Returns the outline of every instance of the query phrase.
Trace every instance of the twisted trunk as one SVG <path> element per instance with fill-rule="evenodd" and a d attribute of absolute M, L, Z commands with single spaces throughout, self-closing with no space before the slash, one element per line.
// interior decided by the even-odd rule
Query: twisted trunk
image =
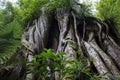
<path fill-rule="evenodd" d="M 107 24 L 99 20 L 99 22 L 97 19 L 93 18 L 89 21 L 86 20 L 90 18 L 92 17 L 90 17 L 83 19 L 76 19 L 76 14 L 75 16 L 74 12 L 69 12 L 62 8 L 58 9 L 56 14 L 53 16 L 56 16 L 56 18 L 50 18 L 52 15 L 49 14 L 50 15 L 48 18 L 48 13 L 47 14 L 43 9 L 38 20 L 35 20 L 33 26 L 29 27 L 28 29 L 23 36 L 22 41 L 23 45 L 30 51 L 28 53 L 27 51 L 27 56 L 30 52 L 33 55 L 37 53 L 40 53 L 45 47 L 50 48 L 57 52 L 55 53 L 61 52 L 65 52 L 67 53 L 65 57 L 69 59 L 74 59 L 76 55 L 77 57 L 82 56 L 77 52 L 80 51 L 82 55 L 87 55 L 87 58 L 92 61 L 99 74 L 104 75 L 105 75 L 108 80 L 110 80 L 113 76 L 120 76 L 120 70 L 119 72 L 120 64 L 120 49 L 119 47 L 112 38 L 105 30 L 107 31 L 107 28 L 103 27 L 104 26 L 108 26 Z M 94 29 L 95 28 L 94 26 L 100 27 L 101 31 L 100 33 L 96 32 Z M 93 26 L 93 31 L 91 29 L 87 31 L 87 29 L 85 29 L 89 26 Z M 73 43 L 76 47 L 72 47 Z M 29 62 L 30 60 L 29 59 L 29 55 L 28 58 Z M 28 36 L 24 36 L 27 35 L 28 33 Z M 92 35 L 93 37 L 90 36 Z M 97 37 L 96 35 L 97 33 Z M 103 44 L 102 42 L 103 40 Z M 80 24 L 82 25 L 79 25 Z M 107 48 L 104 48 L 105 47 Z M 85 50 L 87 51 L 84 51 Z"/>
<path fill-rule="evenodd" d="M 24 55 L 26 55 L 27 61 L 32 61 L 34 55 L 40 53 L 45 48 L 51 48 L 57 53 L 63 51 L 61 52 L 66 52 L 66 54 L 65 58 L 72 59 L 73 61 L 76 57 L 79 58 L 79 56 L 84 56 L 88 58 L 89 62 L 94 65 L 100 75 L 105 75 L 108 80 L 112 80 L 110 79 L 114 77 L 120 76 L 120 49 L 119 45 L 117 45 L 113 38 L 107 33 L 110 33 L 110 31 L 107 32 L 107 28 L 105 28 L 106 24 L 110 29 L 109 25 L 93 17 L 86 17 L 83 19 L 79 18 L 76 18 L 76 14 L 75 13 L 70 11 L 66 11 L 65 9 L 61 8 L 58 9 L 56 14 L 51 13 L 47 13 L 47 11 L 43 8 L 38 19 L 34 20 L 32 24 L 27 26 L 29 27 L 27 29 L 24 33 L 22 37 L 22 45 L 24 46 L 23 51 Z M 33 76 L 31 72 L 30 74 L 27 74 L 27 80 L 33 80 Z M 95 30 L 97 29 L 96 28 L 101 30 L 100 32 Z M 90 27 L 90 30 L 86 29 Z M 58 73 L 57 77 L 59 75 Z"/>

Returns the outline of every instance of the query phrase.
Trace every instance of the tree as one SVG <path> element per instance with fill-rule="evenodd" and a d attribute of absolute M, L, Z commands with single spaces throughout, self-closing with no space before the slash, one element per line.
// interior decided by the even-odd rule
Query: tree
<path fill-rule="evenodd" d="M 15 51 L 20 44 L 20 40 L 22 33 L 22 29 L 21 25 L 17 20 L 16 22 L 15 16 L 16 18 L 16 13 L 15 9 L 16 10 L 11 2 L 8 2 L 4 0 L 5 1 L 1 0 L 5 3 L 5 6 L 4 7 L 0 9 L 0 60 L 1 64 L 3 61 L 3 63 L 7 61 L 5 60 L 9 60 L 7 59 L 10 58 L 12 54 L 14 54 Z"/>
<path fill-rule="evenodd" d="M 62 57 L 62 61 L 66 61 L 65 57 L 66 58 L 74 61 L 76 59 L 80 59 L 80 56 L 84 56 L 88 65 L 84 68 L 88 68 L 93 72 L 95 72 L 99 74 L 99 75 L 103 75 L 105 79 L 110 80 L 114 79 L 120 76 L 120 72 L 119 70 L 120 66 L 119 61 L 120 63 L 120 58 L 119 51 L 120 53 L 120 48 L 118 44 L 117 45 L 115 41 L 119 39 L 114 32 L 113 26 L 114 28 L 115 26 L 111 20 L 101 21 L 101 20 L 91 16 L 87 16 L 79 15 L 83 17 L 77 17 L 78 14 L 77 14 L 72 10 L 70 6 L 67 6 L 70 8 L 66 8 L 66 6 L 55 7 L 56 4 L 54 5 L 55 9 L 51 9 L 54 11 L 49 11 L 47 7 L 46 8 L 47 2 L 41 9 L 39 17 L 31 22 L 31 20 L 28 24 L 27 28 L 24 33 L 22 37 L 22 46 L 18 49 L 16 53 L 19 53 L 14 57 L 20 56 L 20 55 L 25 57 L 25 59 L 29 62 L 33 61 L 33 56 L 40 53 L 43 56 L 41 52 L 46 48 L 50 48 L 57 54 L 59 54 L 59 52 L 64 52 L 67 54 L 66 55 Z M 21 64 L 19 68 L 18 65 L 13 68 L 12 69 L 16 72 L 18 72 L 18 75 L 11 75 L 19 78 L 17 80 L 21 80 L 20 76 L 20 72 L 22 72 L 25 68 L 25 64 Z M 34 75 L 33 73 L 29 73 L 25 76 L 27 80 L 37 80 L 41 79 L 41 76 Z M 60 74 L 57 70 L 54 76 L 56 80 L 60 80 Z M 76 77 L 72 80 L 76 80 L 81 79 L 82 74 L 79 73 L 79 70 L 77 75 L 81 74 Z M 35 59 L 37 66 L 39 67 L 35 67 L 36 69 L 38 68 L 42 65 L 37 64 L 38 63 L 41 58 L 39 56 L 38 61 L 36 60 Z M 46 61 L 55 60 L 50 57 L 49 59 L 48 57 L 50 54 L 47 57 Z M 52 67 L 47 66 L 43 63 L 46 67 L 43 68 L 48 70 Z M 91 78 L 82 76 L 83 77 L 82 79 L 87 80 Z M 51 50 L 47 50 L 49 51 L 44 52 L 42 53 L 51 53 Z M 70 67 L 73 63 L 69 64 L 65 64 Z M 32 72 L 34 68 L 33 66 L 32 66 L 31 67 Z M 111 35 L 110 32 L 115 34 Z M 19 70 L 14 70 L 17 68 Z M 60 0 L 61 3 L 62 0 Z M 56 2 L 59 3 L 59 1 Z"/>
<path fill-rule="evenodd" d="M 7 2 L 4 10 L 3 9 L 3 14 L 6 21 L 5 20 L 5 24 L 7 24 L 13 21 L 14 17 L 14 9 L 11 2 Z M 6 19 L 7 18 L 9 19 Z"/>
<path fill-rule="evenodd" d="M 115 24 L 120 34 L 120 1 L 118 0 L 108 0 L 110 1 L 106 0 L 100 0 L 97 5 L 97 7 L 98 13 L 96 14 L 97 16 L 98 17 L 105 20 L 106 19 L 111 19 Z"/>

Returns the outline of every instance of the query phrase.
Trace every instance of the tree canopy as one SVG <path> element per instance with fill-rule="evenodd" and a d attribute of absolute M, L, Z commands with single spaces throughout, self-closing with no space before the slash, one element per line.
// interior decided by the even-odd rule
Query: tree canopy
<path fill-rule="evenodd" d="M 2 62 L 1 59 L 2 59 L 1 57 L 10 57 L 10 55 L 14 53 L 16 50 L 16 49 L 20 44 L 20 39 L 22 34 L 22 30 L 23 31 L 20 23 L 16 20 L 16 16 L 19 16 L 17 15 L 18 11 L 17 13 L 17 8 L 13 6 L 14 5 L 10 2 L 3 1 L 3 5 L 4 4 L 0 10 L 0 61 Z"/>
<path fill-rule="evenodd" d="M 96 15 L 98 15 L 96 16 L 104 20 L 106 19 L 110 19 L 114 21 L 113 22 L 117 25 L 117 28 L 119 31 L 120 34 L 120 1 L 118 0 L 100 0 L 97 4 L 97 9 L 98 11 Z"/>

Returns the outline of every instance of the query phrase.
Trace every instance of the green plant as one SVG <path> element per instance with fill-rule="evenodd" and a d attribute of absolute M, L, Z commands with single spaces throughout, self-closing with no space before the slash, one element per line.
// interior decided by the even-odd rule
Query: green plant
<path fill-rule="evenodd" d="M 15 9 L 11 2 L 3 1 L 5 4 L 4 8 L 1 8 L 0 11 L 0 60 L 2 63 L 7 61 L 8 59 L 6 58 L 10 58 L 12 54 L 14 54 L 17 48 L 20 44 L 20 40 L 22 33 L 22 28 L 18 21 L 16 21 L 15 16 L 16 14 Z"/>
<path fill-rule="evenodd" d="M 75 59 L 73 60 L 65 58 L 66 54 L 67 53 L 62 52 L 58 53 L 57 54 L 50 49 L 43 49 L 45 50 L 41 53 L 34 56 L 33 61 L 27 63 L 27 67 L 28 67 L 27 73 L 33 73 L 36 78 L 36 76 L 39 77 L 40 80 L 47 80 L 49 77 L 49 80 L 53 80 L 55 78 L 54 76 L 56 71 L 59 75 L 59 79 L 61 80 L 68 79 L 76 80 L 74 79 L 83 79 L 92 80 L 94 78 L 97 80 L 97 77 L 93 76 L 92 72 L 91 74 L 90 71 L 89 67 L 88 67 L 86 62 L 85 57 L 82 57 L 78 59 L 80 60 Z"/>
<path fill-rule="evenodd" d="M 97 5 L 96 4 L 97 10 L 99 12 L 96 13 L 97 17 L 98 17 L 104 20 L 106 19 L 110 19 L 114 21 L 113 22 L 117 25 L 117 28 L 120 34 L 120 1 L 118 0 L 100 0 Z"/>
<path fill-rule="evenodd" d="M 28 63 L 29 67 L 31 65 L 33 65 L 35 69 L 34 69 L 33 73 L 36 75 L 40 74 L 38 75 L 41 76 L 41 79 L 45 79 L 46 80 L 48 76 L 49 77 L 52 79 L 53 79 L 52 75 L 53 76 L 55 72 L 56 71 L 60 72 L 62 70 L 58 70 L 63 68 L 62 57 L 62 56 L 66 53 L 62 52 L 58 54 L 56 54 L 50 49 L 45 49 L 42 53 L 35 55 L 32 62 Z"/>
<path fill-rule="evenodd" d="M 116 77 L 115 80 L 120 80 L 120 77 Z"/>
<path fill-rule="evenodd" d="M 54 12 L 56 9 L 56 8 L 62 7 L 61 6 L 67 7 L 69 3 L 68 1 L 70 0 L 19 0 L 18 5 L 19 3 L 20 9 L 19 7 L 17 14 L 20 16 L 17 16 L 18 19 L 25 27 L 28 23 L 29 22 L 35 19 L 39 16 L 41 9 L 41 8 L 45 7 L 49 13 L 49 11 L 52 11 Z M 20 17 L 21 20 L 19 20 Z"/>

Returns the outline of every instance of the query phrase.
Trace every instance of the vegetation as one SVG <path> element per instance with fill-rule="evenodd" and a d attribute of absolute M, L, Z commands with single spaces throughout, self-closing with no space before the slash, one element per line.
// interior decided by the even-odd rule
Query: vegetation
<path fill-rule="evenodd" d="M 5 2 L 4 5 L 5 5 L 3 9 L 2 7 L 0 10 L 0 59 L 1 57 L 0 61 L 2 62 L 6 60 L 4 59 L 5 57 L 10 58 L 12 54 L 16 52 L 17 47 L 20 45 L 20 41 L 22 33 L 22 29 L 21 25 L 15 18 L 16 14 L 15 9 L 12 4 L 11 2 Z"/>
<path fill-rule="evenodd" d="M 100 0 L 97 5 L 97 9 L 98 11 L 96 15 L 98 15 L 96 16 L 104 20 L 106 19 L 110 19 L 114 21 L 113 22 L 117 25 L 117 28 L 119 31 L 120 34 L 120 1 L 118 0 Z"/>
<path fill-rule="evenodd" d="M 87 65 L 85 58 L 85 57 L 78 58 L 80 59 L 78 60 L 76 59 L 72 60 L 65 58 L 66 54 L 67 53 L 61 52 L 57 54 L 50 49 L 43 49 L 45 50 L 41 53 L 34 56 L 33 61 L 27 63 L 28 69 L 28 74 L 32 72 L 36 78 L 37 77 L 39 76 L 40 77 L 36 79 L 44 80 L 48 80 L 46 79 L 53 80 L 55 79 L 54 74 L 55 76 L 55 72 L 58 72 L 60 76 L 59 77 L 60 80 L 64 80 L 68 79 L 72 80 L 70 79 L 74 80 L 78 79 L 83 80 L 81 79 L 88 80 L 105 80 L 105 78 L 94 74 L 91 72 L 90 71 L 90 67 L 88 66 Z M 31 68 L 31 66 L 33 67 L 35 68 Z"/>
<path fill-rule="evenodd" d="M 48 1 L 50 0 L 18 0 L 17 5 L 18 6 L 13 6 L 11 2 L 1 2 L 1 6 L 2 4 L 4 8 L 1 8 L 0 11 L 0 43 L 2 46 L 0 48 L 0 52 L 2 57 L 2 54 L 6 55 L 10 53 L 14 53 L 15 49 L 20 45 L 20 42 L 21 36 L 25 27 L 27 26 L 28 22 L 30 22 L 39 16 L 40 12 L 42 7 L 46 7 L 44 8 L 48 9 L 48 12 L 51 11 L 53 12 L 56 11 L 57 8 L 63 7 L 67 9 L 69 9 L 70 5 L 70 0 L 58 0 L 60 1 L 52 0 Z M 91 6 L 87 6 L 87 8 L 84 4 L 82 10 L 82 11 L 85 16 L 87 16 L 91 14 L 92 13 L 88 13 L 90 12 L 90 8 L 89 7 Z M 12 46 L 14 48 L 12 48 L 8 46 Z M 15 41 L 13 42 L 11 44 L 11 41 Z"/>
<path fill-rule="evenodd" d="M 68 7 L 69 3 L 69 0 L 58 0 L 60 1 L 54 0 L 19 0 L 18 5 L 19 3 L 20 8 L 19 12 L 22 24 L 26 25 L 26 24 L 34 19 L 36 19 L 39 15 L 42 7 L 46 7 L 44 8 L 48 9 L 48 13 L 50 11 L 55 11 L 57 7 L 58 8 L 62 6 L 67 7 Z"/>
<path fill-rule="evenodd" d="M 62 8 L 60 7 L 67 9 L 69 11 L 70 10 L 71 2 L 69 2 L 73 0 L 19 0 L 18 4 L 20 8 L 18 12 L 19 16 L 18 15 L 18 19 L 20 19 L 20 21 L 23 25 L 24 26 L 26 27 L 27 23 L 30 22 L 38 17 L 41 11 L 41 8 L 45 7 L 46 8 L 48 12 L 56 12 L 57 7 L 58 8 Z M 87 3 L 83 3 L 82 6 L 81 10 L 82 16 L 88 16 L 92 15 L 91 10 L 91 4 L 89 3 L 85 4 Z"/>
<path fill-rule="evenodd" d="M 17 5 L 13 6 L 11 2 L 7 2 L 1 3 L 4 7 L 0 9 L 0 70 L 1 72 L 5 68 L 6 71 L 9 71 L 9 65 L 12 65 L 12 69 L 17 68 L 16 66 L 20 66 L 18 71 L 22 70 L 21 66 L 26 68 L 26 63 L 27 65 L 27 73 L 23 76 L 25 76 L 30 73 L 32 73 L 35 79 L 36 78 L 42 80 L 54 80 L 55 78 L 55 73 L 59 73 L 59 79 L 62 80 L 69 79 L 73 80 L 77 79 L 84 80 L 106 80 L 106 79 L 103 74 L 102 76 L 93 72 L 90 66 L 87 62 L 86 57 L 80 55 L 79 59 L 75 57 L 75 58 L 76 59 L 72 60 L 66 58 L 66 53 L 64 52 L 55 53 L 53 50 L 49 49 L 44 49 L 44 51 L 39 54 L 35 54 L 32 61 L 30 62 L 26 62 L 27 59 L 25 57 L 27 53 L 30 50 L 27 50 L 26 54 L 19 54 L 18 55 L 16 51 L 19 45 L 20 47 L 21 43 L 21 38 L 22 34 L 26 27 L 29 27 L 27 23 L 32 23 L 34 19 L 36 19 L 40 16 L 41 10 L 44 7 L 47 11 L 51 13 L 56 14 L 56 9 L 61 8 L 67 9 L 69 11 L 71 6 L 70 3 L 71 0 L 18 0 Z M 98 11 L 96 15 L 99 18 L 103 20 L 110 19 L 116 24 L 120 34 L 120 1 L 118 0 L 100 0 L 100 1 L 97 5 L 97 9 Z M 93 19 L 93 23 L 98 26 L 101 27 L 99 23 L 95 24 L 96 21 L 93 18 L 88 16 L 92 16 L 90 4 L 82 4 L 81 13 L 83 17 L 87 17 L 91 20 Z M 74 22 L 75 27 L 75 22 L 76 22 L 77 26 L 84 26 L 88 25 L 89 21 L 83 24 L 82 25 L 82 21 L 78 22 L 75 21 L 71 22 L 70 27 L 74 24 L 71 24 Z M 74 45 L 71 46 L 77 53 L 77 49 L 75 49 L 79 46 L 75 44 L 75 48 Z M 58 25 L 56 21 L 56 23 L 51 26 L 61 25 L 58 20 Z M 68 44 L 67 42 L 67 38 L 65 45 L 69 45 L 69 39 L 68 37 Z M 8 65 L 4 65 L 5 62 L 9 63 L 9 59 L 11 61 Z M 87 33 L 85 36 L 82 34 L 83 39 L 87 35 L 88 37 Z M 96 31 L 93 30 L 95 35 L 96 33 L 94 32 L 100 32 L 98 31 L 100 30 Z M 92 26 L 92 20 L 90 24 L 90 26 Z M 63 48 L 64 43 L 61 42 Z M 105 27 L 107 25 L 101 24 Z M 73 20 L 71 18 L 70 21 L 72 21 Z M 71 31 L 72 33 L 76 31 L 72 32 L 73 28 Z M 76 33 L 74 36 L 79 33 Z M 25 50 L 27 49 L 24 46 Z M 72 38 L 70 41 L 72 42 Z M 22 55 L 22 59 L 20 56 Z M 103 62 L 105 62 L 104 60 L 103 58 Z M 115 79 L 119 80 L 119 78 Z M 66 31 L 65 36 L 67 33 Z M 61 17 L 64 18 L 64 17 L 65 16 Z M 70 30 L 70 29 L 71 28 L 67 29 Z M 82 32 L 85 33 L 85 31 Z M 96 37 L 95 39 L 99 36 Z M 35 38 L 38 39 L 40 38 Z M 77 42 L 77 37 L 76 40 Z M 1 78 L 1 73 L 0 76 Z M 16 57 L 17 54 L 17 58 Z"/>

